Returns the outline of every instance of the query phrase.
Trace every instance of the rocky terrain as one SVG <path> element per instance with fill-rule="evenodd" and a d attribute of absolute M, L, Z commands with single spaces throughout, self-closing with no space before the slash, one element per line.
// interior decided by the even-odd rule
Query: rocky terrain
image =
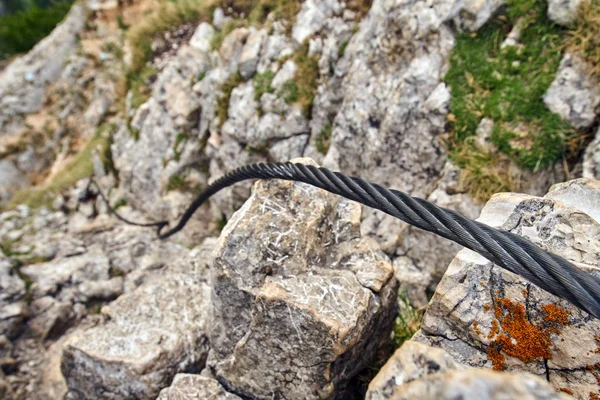
<path fill-rule="evenodd" d="M 490 28 L 516 19 L 496 42 L 506 58 L 527 55 L 531 27 L 541 22 L 576 38 L 581 1 L 515 2 L 491 1 L 361 1 L 309 0 L 126 2 L 92 0 L 74 4 L 64 21 L 28 53 L 14 58 L 0 70 L 0 325 L 0 399 L 452 399 L 457 398 L 600 399 L 600 325 L 595 318 L 474 253 L 373 210 L 305 184 L 276 181 L 245 182 L 220 192 L 198 211 L 182 232 L 160 241 L 152 229 L 126 225 L 112 215 L 97 188 L 123 216 L 136 221 L 175 220 L 202 189 L 228 171 L 253 162 L 289 160 L 323 166 L 407 192 L 491 225 L 520 235 L 600 277 L 600 85 L 595 62 L 574 46 L 558 50 L 555 63 L 537 81 L 547 82 L 533 106 L 540 117 L 511 125 L 493 107 L 476 103 L 495 89 L 479 87 L 475 71 L 462 74 L 474 96 L 456 90 L 455 73 L 468 38 L 485 38 Z M 540 147 L 534 133 L 546 134 L 544 123 L 565 129 L 562 145 L 549 135 Z M 497 187 L 518 192 L 482 197 L 494 180 L 507 180 Z M 465 118 L 476 128 L 466 140 L 459 128 Z M 498 109 L 511 113 L 506 92 Z M 499 82 L 510 80 L 497 71 L 491 77 Z M 497 164 L 472 164 L 484 158 Z"/>

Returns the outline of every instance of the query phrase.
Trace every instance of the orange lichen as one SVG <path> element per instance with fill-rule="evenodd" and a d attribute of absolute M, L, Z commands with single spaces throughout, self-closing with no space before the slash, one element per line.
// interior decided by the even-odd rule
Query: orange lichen
<path fill-rule="evenodd" d="M 481 335 L 481 331 L 478 328 L 478 322 L 476 321 L 475 320 L 472 324 L 474 330 L 477 335 Z"/>
<path fill-rule="evenodd" d="M 495 370 L 503 370 L 505 366 L 504 354 L 520 359 L 524 363 L 551 359 L 550 347 L 552 343 L 550 333 L 560 333 L 559 328 L 568 324 L 568 318 L 569 312 L 555 305 L 551 304 L 542 307 L 542 311 L 545 313 L 544 322 L 541 326 L 536 326 L 527 320 L 524 305 L 512 301 L 506 298 L 494 298 L 494 312 L 496 321 L 492 321 L 492 325 L 488 339 L 494 338 L 487 350 L 488 359 L 492 362 Z"/>
<path fill-rule="evenodd" d="M 522 291 L 523 296 L 526 297 L 528 296 L 528 291 L 529 290 L 525 289 Z"/>
<path fill-rule="evenodd" d="M 590 392 L 589 395 L 589 400 L 600 400 L 600 395 L 597 394 L 593 392 Z"/>
<path fill-rule="evenodd" d="M 492 324 L 489 335 L 488 334 L 488 339 L 491 339 L 498 334 L 499 330 L 498 321 L 496 320 L 492 320 Z"/>
<path fill-rule="evenodd" d="M 483 308 L 484 308 L 485 311 L 488 311 L 492 308 L 487 304 L 485 304 Z"/>
<path fill-rule="evenodd" d="M 561 392 L 562 392 L 566 393 L 572 396 L 574 394 L 571 390 L 567 388 L 561 388 L 563 387 L 557 389 Z"/>
<path fill-rule="evenodd" d="M 570 311 L 564 309 L 554 304 L 548 304 L 541 307 L 542 312 L 546 314 L 543 320 L 548 323 L 554 323 L 560 326 L 568 326 L 568 319 Z"/>

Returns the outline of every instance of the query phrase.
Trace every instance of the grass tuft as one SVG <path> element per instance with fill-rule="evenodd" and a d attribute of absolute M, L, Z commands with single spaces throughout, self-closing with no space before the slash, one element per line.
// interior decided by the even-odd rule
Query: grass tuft
<path fill-rule="evenodd" d="M 112 132 L 110 132 L 104 127 L 100 127 L 92 139 L 74 156 L 70 162 L 47 183 L 40 187 L 32 187 L 20 190 L 15 194 L 5 208 L 7 210 L 13 209 L 20 204 L 25 204 L 34 209 L 49 205 L 53 198 L 61 192 L 69 188 L 81 179 L 91 176 L 93 172 L 93 151 L 97 150 L 103 162 L 106 164 L 110 161 L 105 159 L 108 153 L 105 149 L 110 143 Z"/>
<path fill-rule="evenodd" d="M 566 39 L 566 48 L 571 52 L 581 56 L 587 62 L 591 68 L 591 73 L 600 79 L 600 0 L 582 0 L 579 7 L 577 18 L 571 29 L 567 34 Z"/>
<path fill-rule="evenodd" d="M 491 20 L 476 33 L 462 33 L 457 36 L 456 46 L 451 58 L 451 64 L 445 79 L 452 92 L 450 121 L 453 126 L 449 141 L 451 157 L 463 170 L 463 180 L 470 193 L 485 201 L 491 193 L 504 190 L 517 190 L 515 182 L 504 169 L 509 162 L 515 162 L 519 167 L 535 171 L 551 166 L 558 160 L 569 157 L 580 149 L 573 149 L 569 145 L 578 134 L 568 123 L 547 109 L 542 99 L 555 77 L 562 55 L 564 30 L 546 18 L 546 2 L 542 0 L 511 0 L 507 2 L 508 12 Z M 473 145 L 469 138 L 473 137 L 482 118 L 490 118 L 495 122 L 491 140 L 501 155 L 496 155 Z M 517 23 L 521 24 L 522 30 L 518 46 L 501 49 L 503 41 Z"/>
<path fill-rule="evenodd" d="M 222 126 L 228 118 L 228 114 L 229 104 L 231 96 L 233 89 L 239 85 L 243 80 L 243 79 L 239 71 L 230 76 L 224 83 L 221 88 L 222 94 L 217 103 L 217 113 L 219 120 L 220 125 Z"/>
<path fill-rule="evenodd" d="M 332 128 L 331 124 L 326 124 L 317 136 L 315 142 L 316 148 L 320 153 L 325 155 L 328 151 L 331 143 Z"/>
<path fill-rule="evenodd" d="M 417 308 L 412 305 L 408 297 L 406 290 L 400 289 L 398 295 L 399 313 L 396 319 L 393 330 L 393 341 L 396 348 L 398 348 L 406 341 L 411 339 L 412 337 L 420 328 L 424 312 L 424 309 Z"/>

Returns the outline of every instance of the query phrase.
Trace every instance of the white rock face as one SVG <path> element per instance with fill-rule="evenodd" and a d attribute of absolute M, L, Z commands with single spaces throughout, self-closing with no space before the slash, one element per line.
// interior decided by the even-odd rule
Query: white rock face
<path fill-rule="evenodd" d="M 210 338 L 212 351 L 209 362 L 218 379 L 236 392 L 253 398 L 270 399 L 277 393 L 288 399 L 307 399 L 330 398 L 340 394 L 348 379 L 367 365 L 379 345 L 387 340 L 394 318 L 397 286 L 389 260 L 373 243 L 359 237 L 360 206 L 307 185 L 281 181 L 260 181 L 254 185 L 252 196 L 228 223 L 219 239 L 213 269 L 212 315 Z"/>
<path fill-rule="evenodd" d="M 26 55 L 18 58 L 9 64 L 0 74 L 0 136 L 20 131 L 24 126 L 24 119 L 26 115 L 36 112 L 43 106 L 46 95 L 46 85 L 54 82 L 59 78 L 65 62 L 69 55 L 75 52 L 77 41 L 77 36 L 84 28 L 86 11 L 82 5 L 74 5 L 63 22 L 54 29 L 50 35 L 41 41 Z"/>
<path fill-rule="evenodd" d="M 568 121 L 576 128 L 587 128 L 591 126 L 596 119 L 600 104 L 600 83 L 595 79 L 589 76 L 585 63 L 574 55 L 566 54 L 561 61 L 560 66 L 555 79 L 552 83 L 544 97 L 544 102 L 549 109 Z"/>
<path fill-rule="evenodd" d="M 225 391 L 219 383 L 214 379 L 200 375 L 184 374 L 177 374 L 174 379 L 170 387 L 163 389 L 156 400 L 197 400 L 201 399 L 210 400 L 240 400 L 240 397 Z"/>
<path fill-rule="evenodd" d="M 471 251 L 462 250 L 450 264 L 431 301 L 424 317 L 421 331 L 416 334 L 414 340 L 446 349 L 458 362 L 472 366 L 512 371 L 526 371 L 550 381 L 555 388 L 571 391 L 578 398 L 588 398 L 590 392 L 597 392 L 596 366 L 600 361 L 597 338 L 600 333 L 600 322 L 569 303 L 538 288 L 527 281 L 497 266 Z M 564 257 L 586 272 L 600 276 L 600 225 L 598 221 L 600 188 L 597 181 L 581 179 L 553 186 L 545 197 L 514 194 L 500 194 L 493 197 L 483 210 L 479 221 L 518 234 L 548 250 Z"/>
<path fill-rule="evenodd" d="M 308 38 L 322 29 L 328 18 L 329 18 L 336 14 L 340 14 L 343 10 L 341 4 L 336 0 L 307 0 L 302 4 L 302 8 L 299 14 L 297 15 L 295 24 L 292 31 L 292 38 L 298 43 L 302 43 Z"/>
<path fill-rule="evenodd" d="M 558 393 L 544 380 L 527 373 L 512 374 L 493 372 L 488 370 L 467 368 L 453 360 L 451 356 L 444 350 L 434 348 L 411 340 L 403 344 L 388 361 L 369 385 L 369 389 L 366 396 L 366 400 L 398 400 L 402 399 L 451 400 L 458 398 L 465 399 L 506 399 L 513 398 L 524 399 L 565 400 L 569 397 Z"/>
<path fill-rule="evenodd" d="M 157 273 L 132 292 L 124 295 L 101 309 L 107 322 L 77 335 L 76 339 L 65 348 L 61 368 L 71 396 L 81 399 L 110 398 L 124 398 L 155 399 L 162 388 L 167 386 L 176 373 L 191 369 L 202 370 L 208 353 L 207 330 L 210 291 L 205 267 L 195 268 L 189 264 L 178 265 L 172 265 L 162 273 Z M 210 262 L 207 258 L 198 260 L 201 264 Z M 210 251 L 203 253 L 205 258 Z"/>
<path fill-rule="evenodd" d="M 575 19 L 577 15 L 577 10 L 582 0 L 548 0 L 548 17 L 553 21 L 559 24 L 567 26 L 571 24 Z"/>
<path fill-rule="evenodd" d="M 14 191 L 27 185 L 26 177 L 22 173 L 11 160 L 4 159 L 0 161 L 0 204 L 5 204 L 10 198 Z"/>
<path fill-rule="evenodd" d="M 9 338 L 17 337 L 23 330 L 23 321 L 27 313 L 27 307 L 24 300 L 25 292 L 25 286 L 23 281 L 18 277 L 9 260 L 0 255 L 0 332 Z"/>
<path fill-rule="evenodd" d="M 584 154 L 583 165 L 583 177 L 590 178 L 600 180 L 600 127 L 596 134 L 594 139 L 588 146 Z"/>

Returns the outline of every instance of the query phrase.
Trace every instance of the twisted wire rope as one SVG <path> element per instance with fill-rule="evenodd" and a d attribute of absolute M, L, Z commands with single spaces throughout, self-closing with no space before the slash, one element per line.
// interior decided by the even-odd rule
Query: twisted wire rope
<path fill-rule="evenodd" d="M 306 183 L 384 212 L 418 228 L 431 232 L 450 240 L 478 253 L 506 270 L 518 274 L 544 290 L 567 300 L 579 308 L 600 319 L 600 279 L 579 269 L 562 257 L 545 251 L 531 242 L 513 233 L 493 228 L 465 217 L 458 213 L 438 206 L 426 200 L 408 195 L 396 190 L 390 190 L 356 177 L 349 177 L 343 174 L 326 169 L 302 164 L 288 162 L 286 163 L 261 163 L 244 166 L 230 172 L 217 180 L 203 191 L 190 205 L 174 227 L 162 233 L 163 228 L 168 225 L 166 221 L 142 224 L 131 222 L 120 216 L 111 207 L 111 211 L 124 222 L 140 226 L 156 226 L 160 240 L 164 239 L 180 231 L 186 224 L 199 207 L 218 191 L 245 180 L 252 179 L 280 179 Z"/>

